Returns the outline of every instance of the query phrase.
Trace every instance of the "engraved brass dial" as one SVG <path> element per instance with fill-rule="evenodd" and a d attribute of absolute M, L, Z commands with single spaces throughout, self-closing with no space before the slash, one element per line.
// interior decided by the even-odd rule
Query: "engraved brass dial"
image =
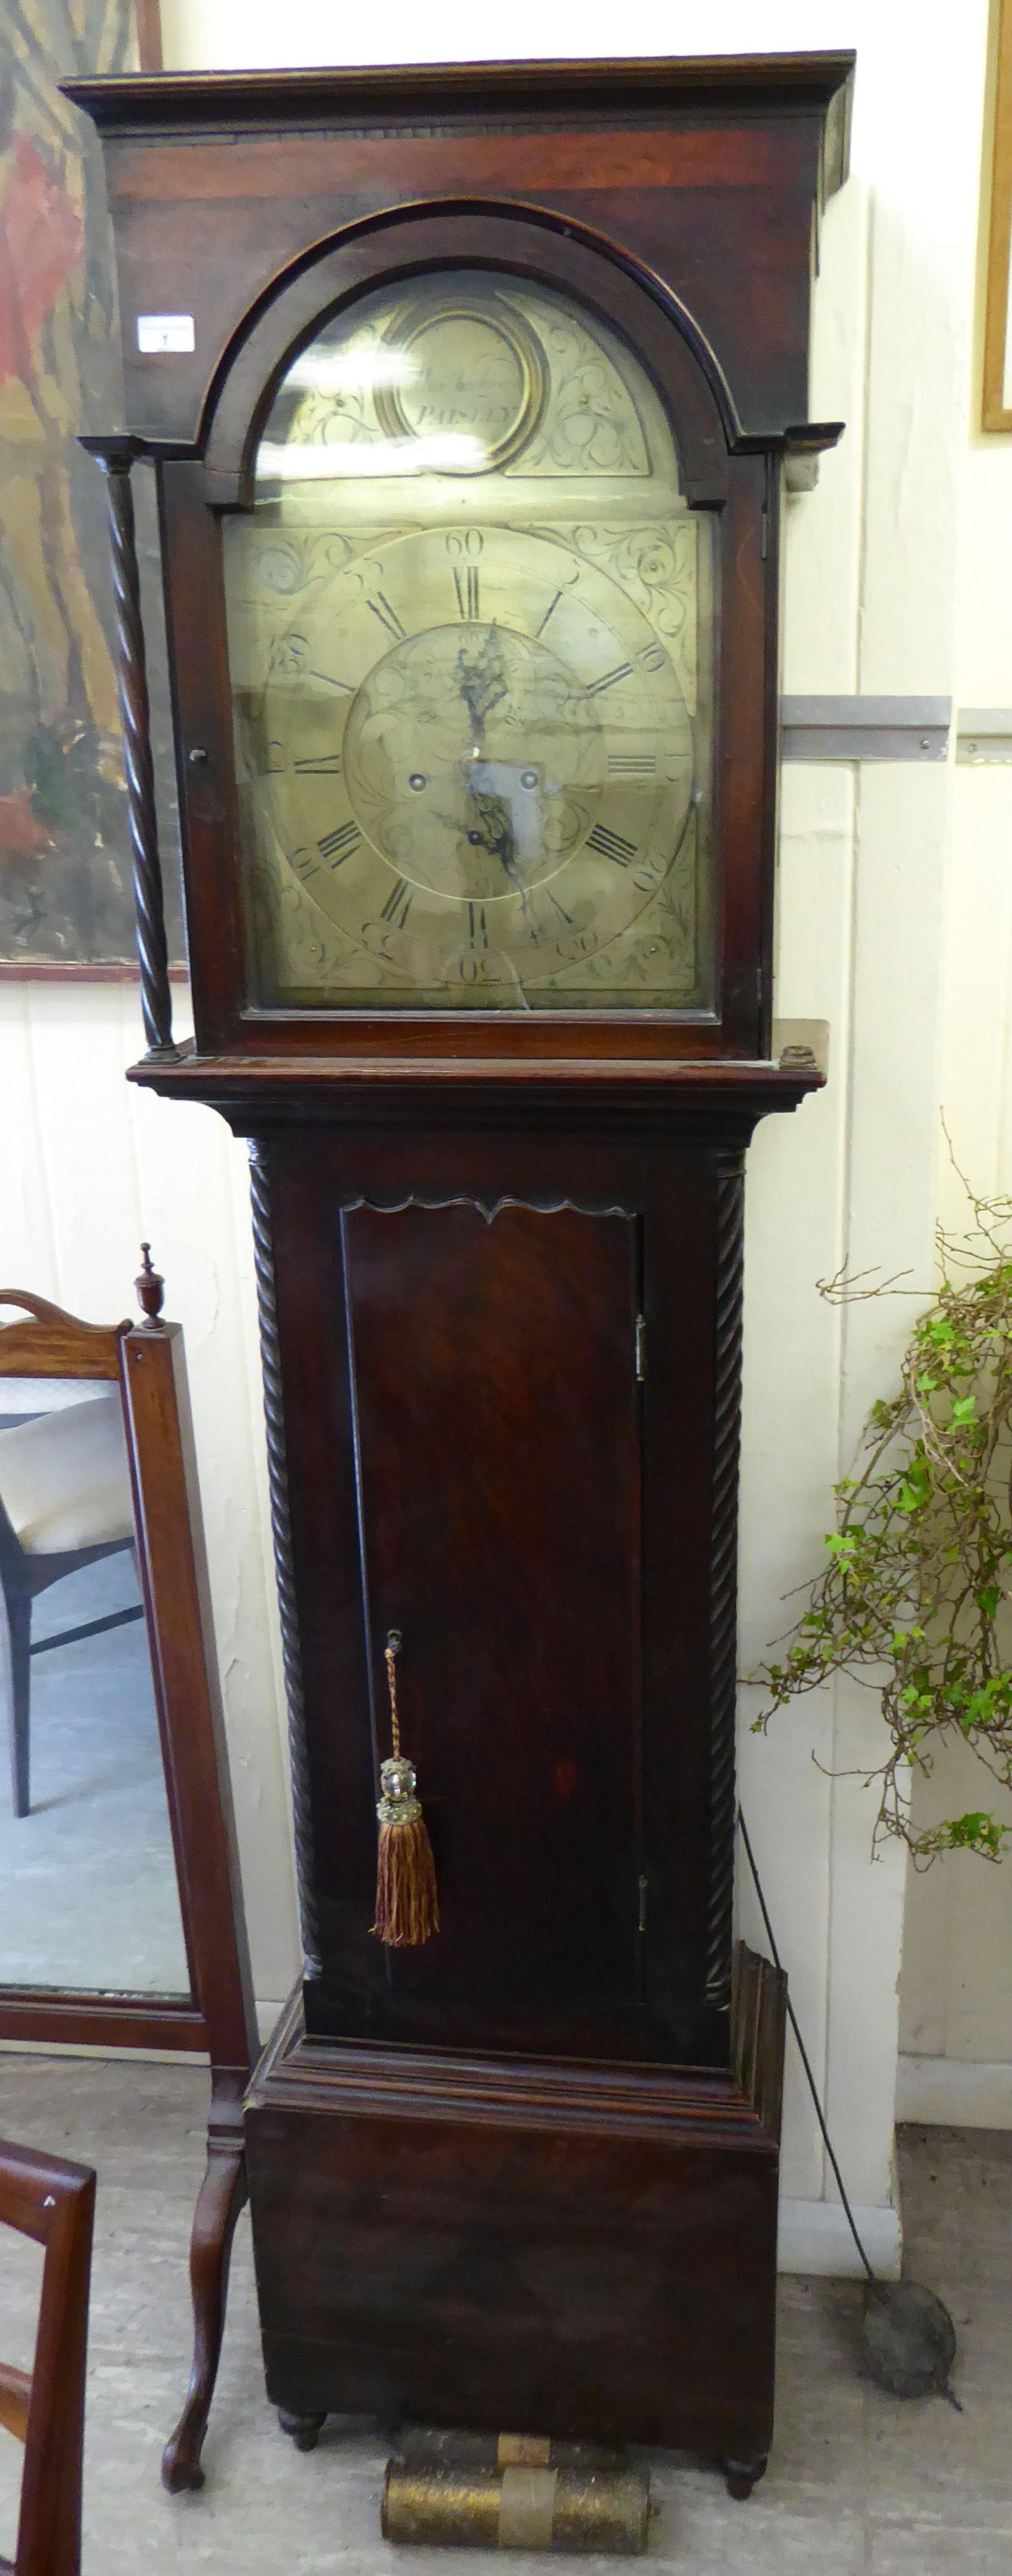
<path fill-rule="evenodd" d="M 542 344 L 521 314 L 492 290 L 482 298 L 438 294 L 430 301 L 423 296 L 394 312 L 382 342 L 394 360 L 390 381 L 377 384 L 375 410 L 388 436 L 424 437 L 447 434 L 461 438 L 461 453 L 443 469 L 463 473 L 486 472 L 509 461 L 528 442 L 543 415 L 549 376 Z M 471 432 L 475 452 L 469 455 L 462 444 Z"/>
<path fill-rule="evenodd" d="M 699 533 L 678 495 L 672 444 L 656 398 L 562 299 L 531 299 L 469 281 L 459 291 L 375 299 L 375 317 L 301 360 L 265 441 L 262 517 L 226 530 L 226 561 L 252 947 L 264 997 L 383 1009 L 695 1007 L 705 1000 L 706 884 L 701 884 L 701 807 L 706 801 L 710 746 L 699 676 Z M 473 475 L 463 516 L 460 473 Z"/>

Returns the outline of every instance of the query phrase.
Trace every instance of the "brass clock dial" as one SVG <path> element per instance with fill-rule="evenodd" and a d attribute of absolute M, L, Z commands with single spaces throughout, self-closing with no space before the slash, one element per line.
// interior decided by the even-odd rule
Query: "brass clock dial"
<path fill-rule="evenodd" d="M 671 438 L 653 392 L 556 299 L 542 298 L 539 314 L 472 284 L 465 293 L 379 299 L 374 327 L 297 361 L 261 452 L 281 488 L 225 533 L 251 943 L 261 998 L 364 1008 L 698 1008 L 708 1001 L 708 709 L 700 641 L 700 531 L 677 494 Z M 586 470 L 595 447 L 612 470 Z"/>

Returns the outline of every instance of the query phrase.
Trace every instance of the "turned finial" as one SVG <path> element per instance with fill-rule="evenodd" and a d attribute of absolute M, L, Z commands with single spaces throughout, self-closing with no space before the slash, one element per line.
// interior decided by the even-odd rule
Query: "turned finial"
<path fill-rule="evenodd" d="M 143 1266 L 134 1283 L 138 1299 L 144 1313 L 148 1327 L 158 1329 L 164 1300 L 164 1278 L 153 1269 L 150 1256 L 150 1243 L 144 1242 L 141 1246 Z"/>

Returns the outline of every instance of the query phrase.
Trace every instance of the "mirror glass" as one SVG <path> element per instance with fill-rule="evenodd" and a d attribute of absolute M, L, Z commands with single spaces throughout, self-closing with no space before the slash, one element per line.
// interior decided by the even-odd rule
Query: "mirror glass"
<path fill-rule="evenodd" d="M 0 1722 L 11 1753 L 0 1769 L 0 1987 L 189 1998 L 190 1988 L 138 1563 L 120 1388 L 108 1381 L 0 1376 Z"/>

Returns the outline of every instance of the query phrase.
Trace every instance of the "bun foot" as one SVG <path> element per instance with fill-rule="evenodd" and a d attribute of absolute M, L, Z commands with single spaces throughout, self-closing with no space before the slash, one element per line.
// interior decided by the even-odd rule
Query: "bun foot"
<path fill-rule="evenodd" d="M 756 2461 L 744 2462 L 727 2459 L 724 2463 L 724 2473 L 728 2493 L 733 2500 L 746 2500 L 764 2473 L 767 2466 L 767 2458 L 764 2456 Z"/>
<path fill-rule="evenodd" d="M 292 2412 L 283 2408 L 278 2408 L 278 2419 L 281 2430 L 292 2439 L 298 2452 L 309 2452 L 315 2448 L 326 2419 L 325 2413 L 304 2414 Z"/>

